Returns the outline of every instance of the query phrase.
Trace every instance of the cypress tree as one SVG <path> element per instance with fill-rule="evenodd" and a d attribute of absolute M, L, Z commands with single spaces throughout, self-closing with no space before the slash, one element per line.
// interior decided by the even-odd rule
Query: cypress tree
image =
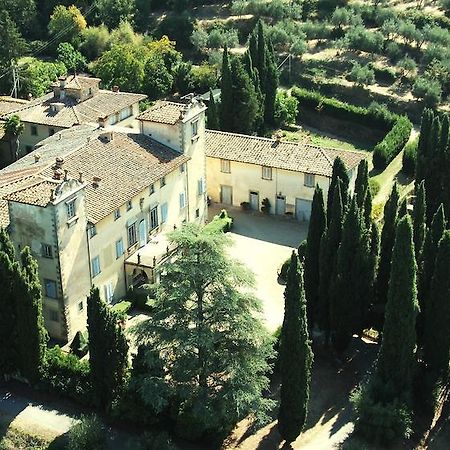
<path fill-rule="evenodd" d="M 278 70 L 272 45 L 268 45 L 266 50 L 267 54 L 266 59 L 266 70 L 264 88 L 262 90 L 264 93 L 264 122 L 269 125 L 274 125 L 275 121 L 275 104 L 277 91 L 279 83 Z"/>
<path fill-rule="evenodd" d="M 371 226 L 372 220 L 372 194 L 370 190 L 371 189 L 367 189 L 365 197 L 364 205 L 363 206 L 364 210 L 363 213 L 365 225 L 368 230 Z"/>
<path fill-rule="evenodd" d="M 450 231 L 446 230 L 439 244 L 431 286 L 430 293 L 428 300 L 425 320 L 424 339 L 424 360 L 427 366 L 432 372 L 445 378 L 448 374 L 449 370 L 450 346 Z"/>
<path fill-rule="evenodd" d="M 267 67 L 266 58 L 267 54 L 266 43 L 264 32 L 263 24 L 260 19 L 257 24 L 257 52 L 255 61 L 255 65 L 258 70 L 259 75 L 261 83 L 261 86 L 265 86 L 266 81 Z"/>
<path fill-rule="evenodd" d="M 321 238 L 326 226 L 326 217 L 324 207 L 323 191 L 317 184 L 313 197 L 310 221 L 308 231 L 307 244 L 305 262 L 305 290 L 307 305 L 308 322 L 311 328 L 313 327 L 315 322 L 319 300 L 319 275 L 320 263 L 319 259 Z"/>
<path fill-rule="evenodd" d="M 250 78 L 253 84 L 255 91 L 257 102 L 257 110 L 254 127 L 257 130 L 261 129 L 263 124 L 264 114 L 264 96 L 261 90 L 261 85 L 257 68 L 254 67 L 253 62 L 250 51 L 248 51 L 244 54 L 243 61 L 244 67 Z"/>
<path fill-rule="evenodd" d="M 279 356 L 281 373 L 280 407 L 278 418 L 278 426 L 281 436 L 289 443 L 295 440 L 301 432 L 304 426 L 307 414 L 311 377 L 311 369 L 313 358 L 308 332 L 306 308 L 302 279 L 301 267 L 294 251 L 290 261 L 285 292 L 285 310 L 282 328 L 280 350 Z"/>
<path fill-rule="evenodd" d="M 377 366 L 377 372 L 384 383 L 392 385 L 397 393 L 406 392 L 410 390 L 415 359 L 414 355 L 416 343 L 415 321 L 418 310 L 416 283 L 416 267 L 411 221 L 409 216 L 405 216 L 398 223 L 392 257 L 392 262 L 388 295 L 383 333 L 383 338 L 379 354 Z"/>
<path fill-rule="evenodd" d="M 17 314 L 17 341 L 18 363 L 20 373 L 31 382 L 37 382 L 42 374 L 44 365 L 48 338 L 47 332 L 44 326 L 44 321 L 42 313 L 42 289 L 39 279 L 37 262 L 32 256 L 29 247 L 25 247 L 21 253 L 22 270 L 16 272 Z"/>
<path fill-rule="evenodd" d="M 354 191 L 356 195 L 357 204 L 361 211 L 363 211 L 366 195 L 369 187 L 368 170 L 368 163 L 366 158 L 359 163 L 357 171 L 357 175 L 355 183 L 355 189 Z"/>
<path fill-rule="evenodd" d="M 424 179 L 426 167 L 428 151 L 428 142 L 430 134 L 433 117 L 433 112 L 429 109 L 425 109 L 422 114 L 420 132 L 419 136 L 417 153 L 416 174 L 416 187 Z"/>
<path fill-rule="evenodd" d="M 361 220 L 355 197 L 353 197 L 349 210 L 345 217 L 342 232 L 342 239 L 337 254 L 336 273 L 332 288 L 331 317 L 330 316 L 332 344 L 338 352 L 342 352 L 348 347 L 353 333 L 359 330 L 362 319 L 361 315 L 363 298 L 368 292 L 361 292 L 361 287 L 366 284 L 361 279 L 361 271 L 366 270 L 364 261 L 363 256 L 364 250 L 360 248 L 367 245 L 367 240 L 364 234 L 364 227 Z"/>
<path fill-rule="evenodd" d="M 256 32 L 255 33 L 256 27 L 250 35 L 249 40 L 249 50 L 248 50 L 252 61 L 256 63 L 258 56 L 258 48 Z M 257 66 L 256 69 L 258 69 Z"/>
<path fill-rule="evenodd" d="M 330 316 L 331 294 L 330 290 L 331 282 L 335 275 L 337 253 L 341 240 L 344 210 L 343 209 L 341 190 L 342 183 L 339 178 L 334 190 L 334 198 L 332 204 L 332 210 L 328 212 L 328 217 L 331 216 L 329 225 L 323 234 L 321 239 L 319 265 L 319 308 L 317 320 L 321 329 L 325 331 L 325 344 L 328 345 L 330 336 Z"/>
<path fill-rule="evenodd" d="M 327 203 L 327 212 L 332 211 L 332 204 L 333 200 L 334 190 L 339 178 L 342 183 L 341 190 L 341 194 L 343 206 L 345 211 L 347 203 L 348 193 L 349 179 L 345 165 L 341 158 L 337 157 L 334 161 L 332 171 L 332 175 L 330 184 L 328 192 Z M 330 220 L 330 216 L 328 213 L 328 221 Z"/>
<path fill-rule="evenodd" d="M 403 217 L 408 214 L 407 207 L 407 202 L 406 197 L 403 197 L 400 202 L 399 204 L 398 211 L 398 216 L 397 220 L 399 220 Z"/>
<path fill-rule="evenodd" d="M 416 195 L 413 213 L 414 244 L 415 245 L 416 261 L 420 263 L 425 239 L 426 227 L 426 214 L 425 191 L 425 187 L 423 179 L 419 184 L 416 191 Z"/>
<path fill-rule="evenodd" d="M 441 124 L 439 116 L 436 115 L 433 120 L 430 134 L 427 145 L 427 155 L 425 161 L 424 176 L 427 211 L 427 224 L 431 223 L 433 216 L 441 202 L 441 191 L 442 187 L 440 182 L 440 178 L 439 174 L 442 169 L 441 164 L 440 148 L 441 128 Z"/>
<path fill-rule="evenodd" d="M 4 228 L 0 228 L 0 251 L 1 251 L 5 252 L 12 262 L 15 260 L 15 252 L 14 247 L 7 233 Z"/>
<path fill-rule="evenodd" d="M 214 130 L 218 130 L 219 128 L 219 120 L 217 108 L 213 94 L 212 89 L 210 89 L 210 100 L 209 105 L 207 111 L 207 125 L 208 129 Z"/>
<path fill-rule="evenodd" d="M 128 366 L 128 345 L 124 331 L 118 323 L 117 315 L 100 298 L 99 292 L 98 288 L 92 288 L 87 304 L 88 304 L 89 358 L 94 395 L 97 405 L 108 410 L 113 401 L 117 399 L 123 386 Z"/>
<path fill-rule="evenodd" d="M 386 305 L 391 266 L 392 250 L 394 245 L 395 239 L 399 197 L 397 186 L 398 185 L 394 184 L 389 198 L 384 207 L 384 222 L 381 235 L 381 241 L 380 256 L 377 280 L 377 295 L 378 303 L 382 305 Z"/>
<path fill-rule="evenodd" d="M 233 103 L 233 93 L 231 71 L 231 66 L 229 60 L 227 47 L 225 46 L 223 53 L 221 80 L 221 92 L 220 115 L 220 126 L 221 130 L 228 131 L 232 130 L 235 107 Z"/>

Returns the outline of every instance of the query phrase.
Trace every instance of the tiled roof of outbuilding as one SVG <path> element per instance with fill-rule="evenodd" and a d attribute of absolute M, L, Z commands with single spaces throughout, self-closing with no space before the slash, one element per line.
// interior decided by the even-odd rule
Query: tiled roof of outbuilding
<path fill-rule="evenodd" d="M 137 117 L 140 120 L 155 122 L 165 124 L 173 125 L 182 119 L 182 114 L 188 109 L 188 105 L 185 104 L 167 101 L 158 101 L 157 103 L 142 113 Z"/>
<path fill-rule="evenodd" d="M 273 139 L 212 130 L 206 130 L 206 156 L 245 163 L 260 165 L 276 168 L 331 177 L 333 162 L 338 155 L 345 164 L 348 170 L 352 169 L 368 156 L 362 152 L 325 148 L 303 143 L 280 141 Z"/>

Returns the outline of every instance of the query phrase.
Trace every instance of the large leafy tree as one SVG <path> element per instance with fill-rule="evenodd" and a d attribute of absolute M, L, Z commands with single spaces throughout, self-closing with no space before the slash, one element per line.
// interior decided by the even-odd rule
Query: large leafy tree
<path fill-rule="evenodd" d="M 3 123 L 3 128 L 7 137 L 8 137 L 10 149 L 10 157 L 12 161 L 16 161 L 19 157 L 19 136 L 23 133 L 24 127 L 23 123 L 21 122 L 20 117 L 16 115 L 12 115 Z"/>
<path fill-rule="evenodd" d="M 121 22 L 132 20 L 136 9 L 136 5 L 135 0 L 95 0 L 96 8 L 96 13 L 97 19 L 100 23 L 104 23 L 110 29 L 117 28 Z"/>
<path fill-rule="evenodd" d="M 427 367 L 437 375 L 445 378 L 448 374 L 449 370 L 450 348 L 450 231 L 445 231 L 439 244 L 427 307 L 425 318 L 424 341 L 424 359 Z"/>
<path fill-rule="evenodd" d="M 58 42 L 68 42 L 72 44 L 79 44 L 80 34 L 87 26 L 87 22 L 79 9 L 73 5 L 66 7 L 63 5 L 57 5 L 53 11 L 48 26 L 50 36 Z"/>
<path fill-rule="evenodd" d="M 326 227 L 326 216 L 324 206 L 323 191 L 317 184 L 314 194 L 312 204 L 311 214 L 308 231 L 305 264 L 305 288 L 307 307 L 308 322 L 310 327 L 314 325 L 318 307 L 319 300 L 319 296 L 320 246 L 321 239 Z"/>
<path fill-rule="evenodd" d="M 147 59 L 144 70 L 145 71 L 143 85 L 143 90 L 148 96 L 150 100 L 155 100 L 167 95 L 172 87 L 173 82 L 173 78 L 166 66 L 163 57 L 157 54 L 154 54 Z"/>
<path fill-rule="evenodd" d="M 225 250 L 231 243 L 227 235 L 204 229 L 195 224 L 188 224 L 171 233 L 169 238 L 178 248 L 178 253 L 174 259 L 165 263 L 161 269 L 161 280 L 155 305 L 151 317 L 140 325 L 136 331 L 141 342 L 160 354 L 166 373 L 166 383 L 179 401 L 171 407 L 179 426 L 187 428 L 191 435 L 227 432 L 239 419 L 252 412 L 260 417 L 264 415 L 270 403 L 262 397 L 262 392 L 268 385 L 266 374 L 268 370 L 267 358 L 271 353 L 271 341 L 259 317 L 262 304 L 247 290 L 252 284 L 252 276 L 244 266 L 226 255 Z"/>
<path fill-rule="evenodd" d="M 128 345 L 124 330 L 118 322 L 118 317 L 100 297 L 98 288 L 92 288 L 88 301 L 89 360 L 90 364 L 94 395 L 96 404 L 102 408 L 109 409 L 111 405 L 119 396 L 123 388 L 128 366 Z"/>
<path fill-rule="evenodd" d="M 301 432 L 305 424 L 308 408 L 309 394 L 311 378 L 311 370 L 313 355 L 309 340 L 305 296 L 303 288 L 301 268 L 297 255 L 293 252 L 291 258 L 287 276 L 287 282 L 284 295 L 285 299 L 285 306 L 284 319 L 281 334 L 281 341 L 279 355 L 279 361 L 281 378 L 280 405 L 278 420 L 278 426 L 281 436 L 288 442 L 294 441 Z"/>

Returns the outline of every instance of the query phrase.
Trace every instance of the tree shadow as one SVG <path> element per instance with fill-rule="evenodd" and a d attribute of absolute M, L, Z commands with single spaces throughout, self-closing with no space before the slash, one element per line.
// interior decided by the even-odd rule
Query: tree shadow
<path fill-rule="evenodd" d="M 279 449 L 280 443 L 283 441 L 278 431 L 277 423 L 274 423 L 271 427 L 269 433 L 264 436 L 259 443 L 255 450 L 272 450 Z M 283 446 L 283 449 L 287 449 L 291 448 L 290 444 L 288 447 Z"/>
<path fill-rule="evenodd" d="M 11 393 L 6 383 L 1 383 L 0 386 L 0 441 L 6 434 L 11 424 L 20 413 L 25 410 L 28 404 L 24 399 L 18 398 Z"/>

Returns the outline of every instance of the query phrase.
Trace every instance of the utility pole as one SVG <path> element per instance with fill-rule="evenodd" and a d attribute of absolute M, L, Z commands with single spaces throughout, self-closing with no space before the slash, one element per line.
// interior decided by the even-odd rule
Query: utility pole
<path fill-rule="evenodd" d="M 13 97 L 17 98 L 18 96 L 19 91 L 20 87 L 20 83 L 19 76 L 17 71 L 17 67 L 14 62 L 15 61 L 11 60 L 11 68 L 13 80 L 13 85 L 11 93 L 11 97 Z"/>

